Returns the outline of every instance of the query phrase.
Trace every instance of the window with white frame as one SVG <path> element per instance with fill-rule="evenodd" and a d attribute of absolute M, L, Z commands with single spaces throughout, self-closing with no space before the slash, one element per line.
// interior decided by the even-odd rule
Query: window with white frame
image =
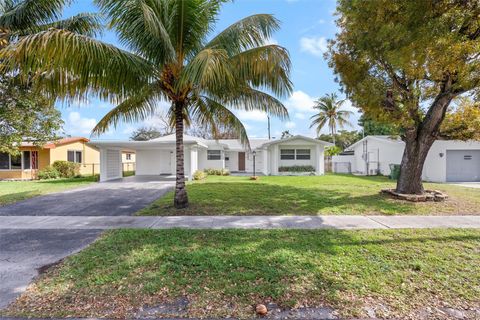
<path fill-rule="evenodd" d="M 207 150 L 207 160 L 221 160 L 221 150 Z"/>
<path fill-rule="evenodd" d="M 128 153 L 126 155 L 126 160 L 131 160 L 131 155 L 132 154 Z"/>
<path fill-rule="evenodd" d="M 310 149 L 296 149 L 296 159 L 299 160 L 310 160 Z"/>
<path fill-rule="evenodd" d="M 281 160 L 294 160 L 295 158 L 295 149 L 281 149 L 280 152 L 280 156 Z"/>
<path fill-rule="evenodd" d="M 67 153 L 67 161 L 77 163 L 82 163 L 82 151 L 74 150 L 68 150 Z"/>
<path fill-rule="evenodd" d="M 309 149 L 281 149 L 280 152 L 280 159 L 283 160 L 310 160 L 310 154 L 311 150 Z"/>

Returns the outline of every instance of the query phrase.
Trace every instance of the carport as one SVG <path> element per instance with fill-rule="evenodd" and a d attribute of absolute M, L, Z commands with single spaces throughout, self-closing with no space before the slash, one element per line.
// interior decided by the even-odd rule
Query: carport
<path fill-rule="evenodd" d="M 100 181 L 103 182 L 122 178 L 122 152 L 128 150 L 136 152 L 136 167 L 135 176 L 163 176 L 174 175 L 176 171 L 176 147 L 175 142 L 157 139 L 146 141 L 125 141 L 103 140 L 91 141 L 90 144 L 98 148 L 100 152 Z M 187 179 L 191 179 L 192 175 L 198 169 L 198 150 L 207 147 L 199 141 L 193 140 L 184 140 L 184 153 L 185 175 Z"/>

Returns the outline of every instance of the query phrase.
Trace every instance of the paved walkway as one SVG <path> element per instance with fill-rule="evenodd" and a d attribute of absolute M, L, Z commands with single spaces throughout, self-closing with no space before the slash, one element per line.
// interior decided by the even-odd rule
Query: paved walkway
<path fill-rule="evenodd" d="M 107 216 L 86 217 L 74 216 L 2 216 L 0 220 L 0 229 L 36 229 L 99 230 L 123 228 L 141 228 L 158 229 L 181 228 L 194 228 L 201 229 L 205 228 L 218 229 L 236 228 L 243 229 L 270 229 L 279 228 L 302 229 L 375 229 L 418 228 L 480 228 L 480 216 L 179 216 L 155 217 Z"/>
<path fill-rule="evenodd" d="M 55 193 L 39 196 L 12 204 L 0 207 L 0 216 L 121 216 L 132 215 L 137 211 L 145 207 L 155 200 L 159 198 L 174 187 L 174 181 L 168 181 L 165 177 L 153 176 L 137 177 L 133 176 L 113 181 L 93 184 L 83 187 Z"/>

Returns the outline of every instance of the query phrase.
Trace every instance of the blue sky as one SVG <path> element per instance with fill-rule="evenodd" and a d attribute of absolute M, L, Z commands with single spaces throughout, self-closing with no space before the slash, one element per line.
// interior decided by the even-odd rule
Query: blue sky
<path fill-rule="evenodd" d="M 313 100 L 327 93 L 337 92 L 341 96 L 338 85 L 334 80 L 334 76 L 323 56 L 326 46 L 326 40 L 334 37 L 336 30 L 334 20 L 335 0 L 237 0 L 223 6 L 216 28 L 219 31 L 236 21 L 251 14 L 262 13 L 271 13 L 282 22 L 281 29 L 273 35 L 271 41 L 285 47 L 289 50 L 292 62 L 292 72 L 291 76 L 294 86 L 294 91 L 290 97 L 284 100 L 290 115 L 289 121 L 272 120 L 272 136 L 278 137 L 283 130 L 288 130 L 294 134 L 303 134 L 309 136 L 315 136 L 314 130 L 309 129 Z M 87 102 L 75 103 L 68 106 L 57 104 L 65 123 L 65 133 L 74 136 L 89 136 L 92 128 L 113 106 L 103 101 L 93 99 Z M 267 137 L 267 116 L 259 112 L 236 112 L 239 117 L 245 125 L 250 137 Z M 100 139 L 127 139 L 134 129 L 146 125 L 155 125 L 155 119 L 150 119 L 142 123 L 122 124 L 100 137 Z M 91 0 L 78 0 L 72 6 L 66 9 L 64 15 L 69 16 L 81 12 L 97 11 Z M 354 126 L 345 129 L 358 129 L 357 122 L 359 115 L 347 100 L 345 107 L 356 113 L 350 119 Z M 118 44 L 115 34 L 107 31 L 102 37 L 102 41 Z"/>

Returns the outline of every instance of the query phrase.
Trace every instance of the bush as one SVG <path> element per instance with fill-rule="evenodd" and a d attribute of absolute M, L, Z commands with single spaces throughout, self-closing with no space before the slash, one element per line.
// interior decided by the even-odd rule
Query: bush
<path fill-rule="evenodd" d="M 57 169 L 56 169 L 51 166 L 46 166 L 46 167 L 38 171 L 38 178 L 42 180 L 49 179 L 56 179 L 60 177 L 60 174 Z"/>
<path fill-rule="evenodd" d="M 230 171 L 227 169 L 220 169 L 209 168 L 204 170 L 204 172 L 208 175 L 226 176 L 230 175 Z"/>
<path fill-rule="evenodd" d="M 393 180 L 398 180 L 398 179 L 400 175 L 400 167 L 402 167 L 398 164 L 390 164 L 389 167 L 390 165 L 391 174 L 390 172 L 389 178 Z"/>
<path fill-rule="evenodd" d="M 309 165 L 296 165 L 292 166 L 282 166 L 278 168 L 279 172 L 315 172 L 315 168 L 313 166 Z"/>
<path fill-rule="evenodd" d="M 66 161 L 55 161 L 52 166 L 57 170 L 61 178 L 72 178 L 80 174 L 80 164 Z"/>
<path fill-rule="evenodd" d="M 194 172 L 193 176 L 193 180 L 203 180 L 207 177 L 207 173 L 204 171 L 198 170 Z"/>

